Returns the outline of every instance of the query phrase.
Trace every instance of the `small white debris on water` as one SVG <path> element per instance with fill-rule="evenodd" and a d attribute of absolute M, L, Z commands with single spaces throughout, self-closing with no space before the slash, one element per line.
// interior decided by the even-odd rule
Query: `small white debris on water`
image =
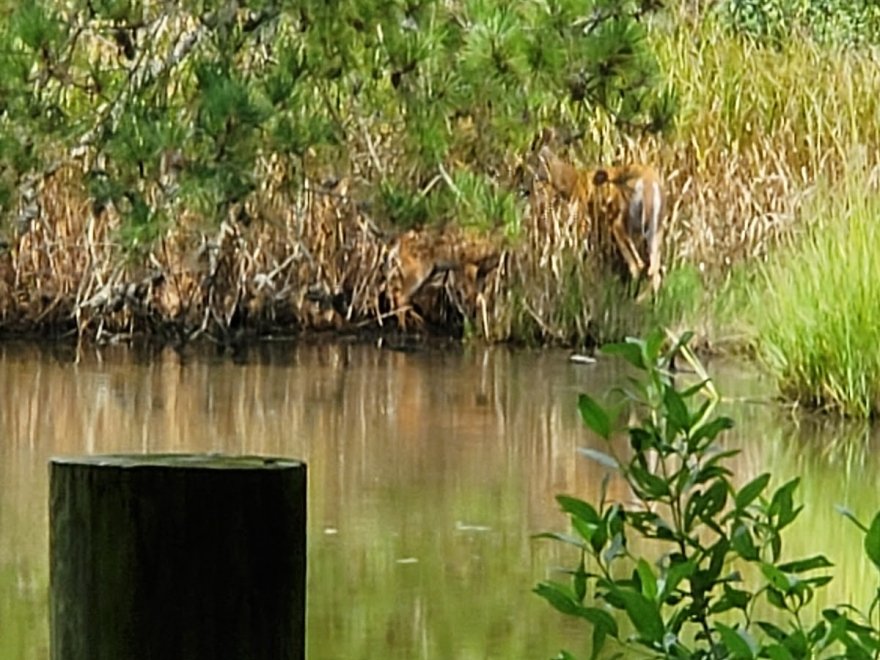
<path fill-rule="evenodd" d="M 592 357 L 586 355 L 580 354 L 572 354 L 569 359 L 571 362 L 579 364 L 596 364 L 596 359 Z"/>
<path fill-rule="evenodd" d="M 418 558 L 414 557 L 403 557 L 405 558 L 400 558 L 396 560 L 396 564 L 414 564 L 419 562 Z"/>
<path fill-rule="evenodd" d="M 324 534 L 327 535 L 337 535 L 338 533 L 338 529 L 332 527 L 328 527 L 324 529 Z"/>
<path fill-rule="evenodd" d="M 456 521 L 456 529 L 459 531 L 482 532 L 486 532 L 491 531 L 491 527 L 482 525 L 466 524 L 460 521 Z"/>

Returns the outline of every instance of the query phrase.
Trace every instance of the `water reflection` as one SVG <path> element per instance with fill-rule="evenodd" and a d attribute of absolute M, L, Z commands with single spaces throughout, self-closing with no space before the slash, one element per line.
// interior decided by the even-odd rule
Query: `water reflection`
<path fill-rule="evenodd" d="M 69 346 L 0 345 L 0 607 L 0 658 L 38 659 L 47 656 L 47 460 L 51 455 L 102 452 L 213 451 L 283 455 L 306 459 L 310 468 L 309 658 L 548 658 L 561 646 L 584 649 L 587 637 L 528 592 L 555 565 L 570 563 L 557 547 L 528 539 L 535 532 L 565 527 L 552 497 L 560 491 L 594 498 L 603 475 L 601 467 L 576 456 L 575 447 L 591 444 L 578 424 L 575 405 L 577 392 L 601 393 L 621 377 L 610 363 L 575 367 L 563 353 L 460 348 L 406 353 L 360 345 L 258 345 L 230 357 L 205 350 L 141 352 L 121 348 L 77 351 Z M 769 468 L 778 481 L 801 474 L 806 510 L 789 543 L 792 556 L 825 552 L 841 567 L 832 588 L 833 602 L 854 595 L 868 602 L 856 532 L 833 511 L 832 504 L 846 504 L 864 518 L 879 504 L 874 482 L 878 469 L 874 440 L 862 434 L 851 440 L 805 421 L 794 425 L 776 406 L 730 403 L 740 430 L 730 441 L 745 448 L 736 469 L 744 480 Z M 718 365 L 719 386 L 733 401 L 766 396 L 767 386 L 752 375 Z"/>

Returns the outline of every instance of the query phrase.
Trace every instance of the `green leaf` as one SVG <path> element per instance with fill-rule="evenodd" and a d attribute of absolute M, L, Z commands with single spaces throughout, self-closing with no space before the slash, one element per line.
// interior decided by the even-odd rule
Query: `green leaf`
<path fill-rule="evenodd" d="M 748 635 L 746 631 L 742 629 L 733 629 L 721 623 L 717 623 L 716 627 L 720 634 L 723 643 L 730 655 L 728 657 L 735 659 L 751 659 L 756 657 L 754 649 L 757 645 Z"/>
<path fill-rule="evenodd" d="M 604 466 L 615 470 L 619 469 L 619 464 L 615 458 L 603 452 L 589 448 L 578 448 L 577 451 L 581 454 L 595 461 Z"/>
<path fill-rule="evenodd" d="M 538 584 L 532 591 L 546 600 L 557 610 L 564 614 L 572 616 L 578 616 L 579 610 L 583 609 L 579 605 L 574 599 L 566 587 L 557 583 L 549 581 L 545 581 Z"/>
<path fill-rule="evenodd" d="M 781 530 L 795 519 L 800 511 L 802 507 L 794 508 L 793 503 L 793 493 L 800 481 L 799 477 L 791 480 L 782 486 L 774 493 L 767 513 L 772 517 L 776 516 L 776 531 Z"/>
<path fill-rule="evenodd" d="M 604 633 L 615 638 L 619 638 L 619 629 L 616 621 L 609 613 L 601 609 L 593 607 L 584 607 L 575 600 L 573 595 L 566 586 L 552 581 L 545 581 L 538 584 L 532 591 L 546 600 L 557 610 L 567 615 L 584 619 L 596 627 L 602 629 Z"/>
<path fill-rule="evenodd" d="M 713 518 L 724 508 L 727 499 L 728 485 L 724 480 L 718 479 L 704 492 L 700 490 L 695 490 L 688 500 L 685 509 L 684 524 L 686 532 L 692 530 L 694 522 L 697 518 L 714 530 L 718 525 Z"/>
<path fill-rule="evenodd" d="M 788 634 L 776 625 L 768 622 L 760 621 L 756 622 L 756 625 L 761 628 L 763 632 L 773 639 L 779 642 L 782 642 L 788 638 Z"/>
<path fill-rule="evenodd" d="M 846 507 L 842 505 L 835 505 L 835 509 L 842 515 L 850 520 L 858 527 L 864 532 L 867 533 L 868 529 L 865 525 L 858 520 L 855 515 L 851 510 Z"/>
<path fill-rule="evenodd" d="M 665 580 L 661 579 L 660 599 L 664 600 L 672 594 L 682 580 L 690 577 L 696 571 L 696 566 L 692 558 L 686 561 L 680 561 L 671 565 L 668 570 L 665 576 Z"/>
<path fill-rule="evenodd" d="M 605 345 L 601 348 L 601 352 L 610 356 L 618 356 L 624 359 L 632 365 L 641 370 L 647 369 L 643 359 L 642 350 L 638 344 L 630 342 L 624 343 L 617 343 Z"/>
<path fill-rule="evenodd" d="M 661 477 L 653 474 L 639 465 L 634 464 L 630 466 L 628 475 L 632 478 L 631 485 L 637 486 L 646 499 L 654 500 L 661 499 L 670 494 L 669 483 Z"/>
<path fill-rule="evenodd" d="M 581 605 L 586 595 L 587 575 L 585 568 L 584 557 L 582 552 L 578 567 L 573 576 L 573 586 L 575 597 Z"/>
<path fill-rule="evenodd" d="M 735 501 L 736 509 L 743 510 L 763 492 L 770 480 L 770 473 L 764 473 L 751 481 L 739 490 L 735 497 Z"/>
<path fill-rule="evenodd" d="M 722 416 L 716 418 L 711 421 L 699 426 L 691 432 L 689 439 L 689 446 L 695 450 L 703 448 L 700 443 L 705 439 L 711 441 L 715 439 L 720 432 L 734 428 L 734 423 L 731 418 Z"/>
<path fill-rule="evenodd" d="M 828 608 L 822 611 L 823 618 L 835 625 L 839 620 L 845 620 L 845 626 L 847 631 L 856 633 L 860 635 L 868 635 L 872 634 L 872 628 L 851 620 L 844 614 L 832 608 Z"/>
<path fill-rule="evenodd" d="M 823 555 L 815 555 L 815 556 L 778 565 L 778 569 L 787 573 L 800 573 L 820 568 L 828 568 L 834 565 Z"/>
<path fill-rule="evenodd" d="M 571 518 L 571 524 L 573 528 L 578 534 L 579 536 L 592 545 L 594 545 L 593 541 L 600 529 L 598 524 L 586 522 L 580 518 L 573 516 Z"/>
<path fill-rule="evenodd" d="M 581 616 L 598 628 L 600 628 L 613 637 L 618 638 L 619 634 L 618 625 L 614 617 L 605 610 L 593 607 L 582 608 Z"/>
<path fill-rule="evenodd" d="M 560 494 L 555 497 L 563 511 L 588 523 L 598 524 L 602 521 L 595 508 L 590 504 L 578 498 Z"/>
<path fill-rule="evenodd" d="M 794 656 L 791 653 L 786 647 L 780 644 L 774 644 L 763 649 L 771 660 L 795 660 Z"/>
<path fill-rule="evenodd" d="M 759 551 L 752 537 L 750 530 L 744 525 L 740 524 L 735 529 L 731 538 L 731 545 L 734 550 L 739 556 L 748 561 L 756 561 L 759 557 Z"/>
<path fill-rule="evenodd" d="M 591 660 L 597 660 L 600 656 L 606 640 L 607 634 L 606 630 L 599 626 L 594 626 L 592 640 L 592 651 L 590 656 Z"/>
<path fill-rule="evenodd" d="M 880 570 L 880 512 L 875 516 L 866 534 L 864 545 L 866 554 L 875 566 Z"/>
<path fill-rule="evenodd" d="M 823 617 L 831 624 L 830 629 L 826 637 L 822 643 L 822 647 L 826 648 L 836 642 L 844 639 L 847 635 L 847 618 L 834 610 L 827 609 L 823 611 Z"/>
<path fill-rule="evenodd" d="M 660 350 L 665 340 L 665 334 L 661 328 L 654 328 L 647 336 L 644 343 L 644 357 L 650 365 L 651 364 L 656 363 L 660 355 Z"/>
<path fill-rule="evenodd" d="M 707 523 L 713 520 L 715 516 L 723 510 L 727 502 L 728 490 L 728 484 L 724 481 L 718 478 L 709 488 L 705 493 L 704 506 L 700 514 L 701 519 Z"/>
<path fill-rule="evenodd" d="M 802 629 L 796 629 L 787 635 L 784 641 L 785 646 L 789 649 L 794 656 L 800 658 L 805 658 L 809 657 L 809 650 L 808 641 L 805 634 Z"/>
<path fill-rule="evenodd" d="M 578 408 L 580 415 L 586 426 L 598 435 L 606 440 L 610 439 L 611 431 L 611 423 L 606 410 L 587 394 L 580 394 L 578 400 Z"/>
<path fill-rule="evenodd" d="M 644 641 L 656 644 L 661 643 L 665 632 L 665 627 L 660 612 L 659 605 L 651 602 L 642 593 L 612 585 L 610 590 L 623 604 L 628 617 Z"/>
<path fill-rule="evenodd" d="M 658 444 L 658 439 L 656 434 L 645 428 L 641 427 L 633 427 L 629 429 L 630 445 L 635 452 L 644 452 L 650 449 L 656 448 Z"/>
<path fill-rule="evenodd" d="M 707 425 L 709 421 L 706 417 L 709 413 L 709 409 L 715 406 L 716 404 L 715 400 L 707 398 L 699 407 L 697 411 L 691 414 L 691 422 L 690 426 L 692 432 L 694 428 Z M 683 399 L 687 399 L 686 392 L 680 392 L 680 394 Z M 691 446 L 696 446 L 697 443 L 691 441 Z"/>
<path fill-rule="evenodd" d="M 691 418 L 686 404 L 684 400 L 672 385 L 664 387 L 664 403 L 668 420 L 672 422 L 676 427 L 682 429 L 687 432 L 690 428 L 691 424 Z"/>
<path fill-rule="evenodd" d="M 712 379 L 706 379 L 698 382 L 688 387 L 681 391 L 681 396 L 686 399 L 690 398 L 697 393 L 703 389 Z M 711 404 L 712 402 L 708 400 L 707 404 Z"/>
<path fill-rule="evenodd" d="M 537 539 L 549 539 L 571 545 L 583 550 L 589 549 L 589 546 L 581 539 L 568 534 L 566 534 L 555 532 L 544 532 L 542 533 L 535 534 L 530 538 Z"/>
<path fill-rule="evenodd" d="M 789 592 L 796 583 L 798 579 L 785 573 L 775 566 L 765 562 L 761 562 L 761 570 L 765 577 L 773 587 L 784 593 Z"/>
<path fill-rule="evenodd" d="M 710 549 L 711 560 L 708 571 L 701 571 L 712 581 L 717 580 L 724 565 L 727 555 L 730 550 L 730 544 L 728 540 L 722 536 L 715 543 Z"/>
<path fill-rule="evenodd" d="M 731 609 L 739 609 L 744 611 L 751 600 L 752 596 L 751 592 L 731 588 L 728 584 L 724 583 L 724 593 L 719 600 L 710 607 L 709 611 L 713 614 L 719 614 L 727 611 Z"/>
<path fill-rule="evenodd" d="M 767 592 L 763 592 L 767 594 L 767 602 L 777 609 L 787 612 L 789 607 L 785 603 L 785 595 L 780 591 L 771 587 L 767 587 Z"/>
<path fill-rule="evenodd" d="M 658 595 L 658 590 L 656 577 L 653 572 L 649 564 L 643 558 L 639 558 L 637 565 L 637 571 L 641 585 L 642 594 L 651 601 L 656 602 Z"/>
<path fill-rule="evenodd" d="M 680 352 L 690 341 L 694 335 L 694 331 L 684 331 L 678 338 L 667 354 L 670 360 Z"/>

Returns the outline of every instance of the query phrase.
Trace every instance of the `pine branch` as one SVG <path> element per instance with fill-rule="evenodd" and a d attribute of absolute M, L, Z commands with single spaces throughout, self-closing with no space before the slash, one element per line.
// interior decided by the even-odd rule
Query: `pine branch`
<path fill-rule="evenodd" d="M 177 66 L 192 52 L 210 30 L 233 23 L 238 7 L 238 0 L 232 0 L 215 12 L 209 12 L 197 18 L 195 26 L 183 32 L 169 54 L 146 61 L 146 50 L 130 72 L 128 82 L 114 100 L 104 105 L 95 124 L 81 136 L 67 154 L 52 161 L 40 171 L 22 177 L 18 187 L 19 209 L 17 224 L 22 229 L 27 227 L 35 216 L 34 201 L 37 197 L 36 192 L 44 181 L 51 177 L 67 162 L 85 157 L 103 135 L 112 134 L 116 129 L 130 102 L 163 75 Z M 154 22 L 153 37 L 157 34 L 170 18 L 165 14 Z"/>

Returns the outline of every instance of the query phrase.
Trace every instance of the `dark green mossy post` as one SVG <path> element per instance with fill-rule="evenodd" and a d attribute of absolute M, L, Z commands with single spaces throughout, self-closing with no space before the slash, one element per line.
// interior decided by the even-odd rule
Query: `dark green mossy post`
<path fill-rule="evenodd" d="M 58 458 L 51 460 L 50 499 L 51 640 L 52 660 L 245 660 L 302 660 L 305 656 L 306 526 L 306 465 L 292 460 L 188 455 L 132 456 Z"/>

